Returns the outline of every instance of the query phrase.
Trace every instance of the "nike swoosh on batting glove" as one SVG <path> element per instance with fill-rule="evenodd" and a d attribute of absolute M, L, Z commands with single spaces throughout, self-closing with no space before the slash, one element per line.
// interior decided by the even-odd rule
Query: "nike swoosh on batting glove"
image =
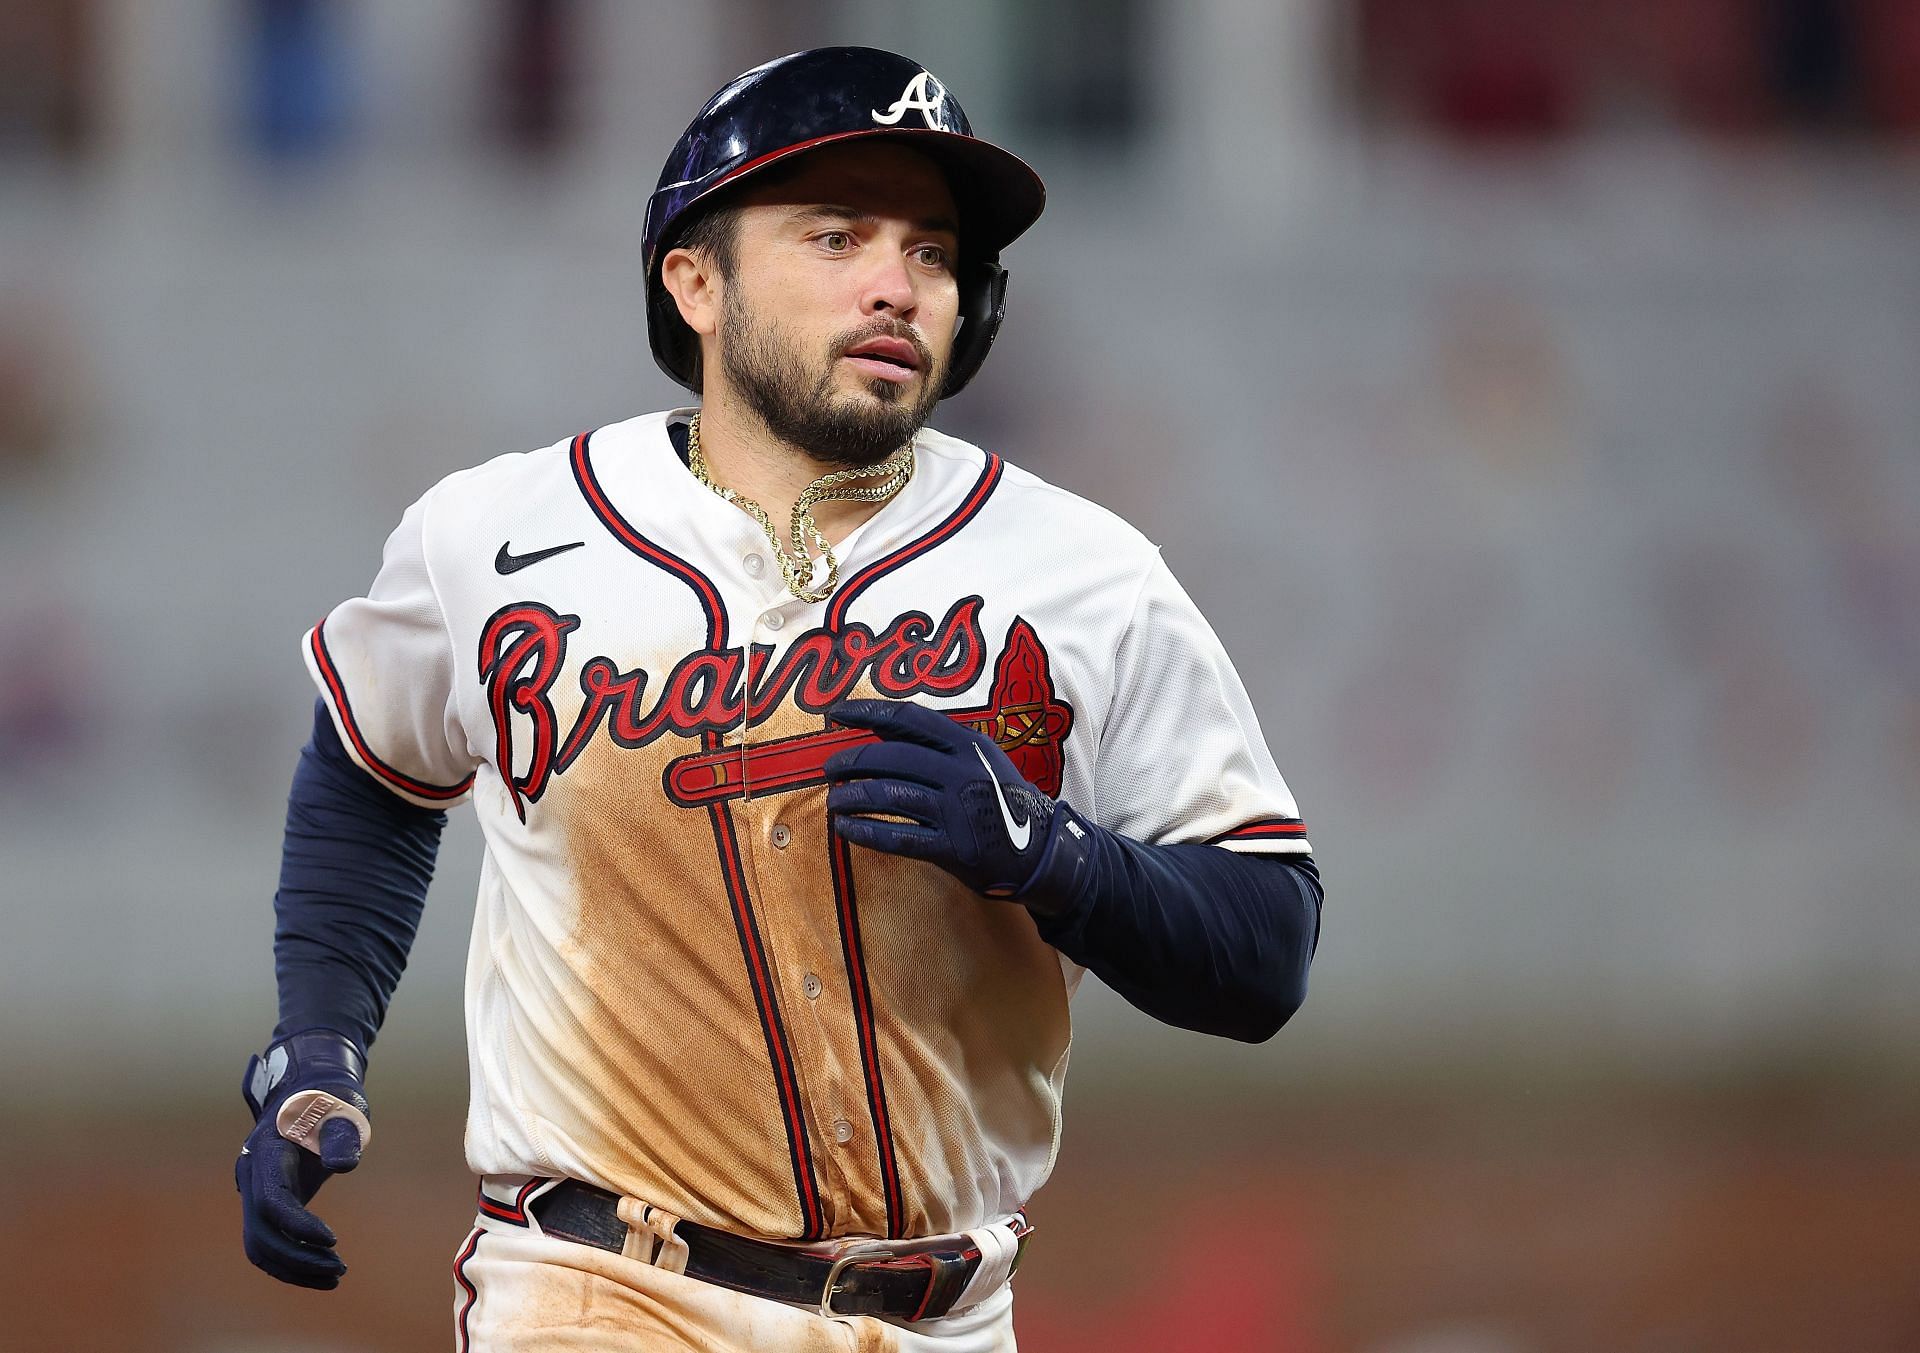
<path fill-rule="evenodd" d="M 1065 810 L 1024 778 L 999 746 L 982 734 L 932 709 L 907 701 L 860 699 L 839 702 L 827 712 L 832 722 L 873 732 L 879 740 L 838 752 L 825 763 L 831 828 L 851 844 L 936 864 L 978 893 L 997 898 L 1018 898 L 1042 869 Z"/>
<path fill-rule="evenodd" d="M 317 1289 L 335 1289 L 347 1269 L 334 1250 L 336 1235 L 307 1205 L 329 1176 L 354 1170 L 371 1135 L 368 1105 L 362 1090 L 365 1058 L 353 1041 L 330 1030 L 309 1030 L 278 1040 L 249 1060 L 242 1091 L 257 1120 L 237 1159 L 234 1179 L 242 1200 L 243 1242 L 248 1259 L 269 1275 L 287 1283 Z"/>

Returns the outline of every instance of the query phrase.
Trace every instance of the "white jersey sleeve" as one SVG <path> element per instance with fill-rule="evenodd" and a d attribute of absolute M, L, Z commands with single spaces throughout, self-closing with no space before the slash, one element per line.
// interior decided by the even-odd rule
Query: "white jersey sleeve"
<path fill-rule="evenodd" d="M 1154 844 L 1212 843 L 1243 851 L 1299 854 L 1311 850 L 1297 807 L 1268 750 L 1244 686 L 1215 632 L 1157 554 L 1144 580 L 1115 656 L 1113 699 L 1100 737 L 1095 775 L 1098 822 L 1114 831 Z"/>
<path fill-rule="evenodd" d="M 444 807 L 466 799 L 478 760 L 471 752 L 456 710 L 453 652 L 445 617 L 427 565 L 424 535 L 430 494 L 411 506 L 386 542 L 382 565 L 366 597 L 349 600 L 338 606 L 303 639 L 304 657 L 348 752 L 356 762 L 395 793 L 419 806 Z"/>

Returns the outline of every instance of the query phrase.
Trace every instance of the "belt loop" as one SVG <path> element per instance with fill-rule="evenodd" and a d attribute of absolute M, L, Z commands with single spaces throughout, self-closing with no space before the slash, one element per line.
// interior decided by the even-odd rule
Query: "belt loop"
<path fill-rule="evenodd" d="M 1009 1280 L 1019 1264 L 1032 1229 L 1022 1210 L 1007 1220 L 965 1233 L 965 1238 L 980 1252 L 980 1259 L 974 1271 L 949 1308 L 950 1313 L 956 1313 L 972 1306 L 992 1295 Z"/>
<path fill-rule="evenodd" d="M 618 1201 L 616 1210 L 619 1220 L 628 1225 L 629 1231 L 621 1252 L 624 1257 L 653 1265 L 675 1274 L 684 1275 L 689 1257 L 688 1243 L 674 1232 L 681 1218 L 636 1199 L 622 1196 Z"/>

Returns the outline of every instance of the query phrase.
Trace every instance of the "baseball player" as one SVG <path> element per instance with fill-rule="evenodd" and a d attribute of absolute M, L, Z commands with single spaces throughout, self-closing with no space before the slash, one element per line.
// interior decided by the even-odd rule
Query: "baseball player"
<path fill-rule="evenodd" d="M 365 1064 L 420 916 L 445 809 L 471 798 L 486 840 L 465 993 L 472 1089 L 466 1151 L 479 1180 L 478 1214 L 454 1264 L 457 1347 L 464 1349 L 1012 1349 L 1011 1275 L 1032 1230 L 1024 1209 L 1055 1160 L 1073 991 L 1089 969 L 1147 1014 L 1189 1029 L 1253 1042 L 1271 1037 L 1303 1000 L 1322 896 L 1303 825 L 1223 648 L 1148 541 L 1112 514 L 925 423 L 981 366 L 1003 317 L 1002 250 L 1040 216 L 1044 188 L 1025 162 L 975 136 L 952 93 L 916 62 L 867 48 L 800 52 L 740 75 L 704 107 L 671 153 L 643 226 L 650 342 L 660 365 L 700 403 L 603 427 L 449 476 L 405 512 L 367 596 L 342 603 L 302 640 L 320 701 L 291 795 L 274 940 L 281 1018 L 245 1080 L 256 1123 L 236 1164 L 248 1257 L 284 1282 L 329 1289 L 344 1273 L 332 1231 L 306 1207 L 327 1176 L 353 1169 L 372 1137 Z"/>

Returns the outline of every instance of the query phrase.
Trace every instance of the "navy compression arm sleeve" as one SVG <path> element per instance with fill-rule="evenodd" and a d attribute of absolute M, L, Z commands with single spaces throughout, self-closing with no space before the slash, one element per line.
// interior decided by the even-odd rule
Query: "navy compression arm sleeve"
<path fill-rule="evenodd" d="M 404 967 L 425 903 L 446 814 L 412 805 L 387 790 L 351 760 L 339 739 L 324 703 L 317 702 L 312 738 L 300 754 L 289 800 L 276 912 L 275 957 L 279 996 L 277 1037 L 319 1026 L 350 1036 L 364 1051 L 371 1045 Z"/>
<path fill-rule="evenodd" d="M 1250 1042 L 1269 1039 L 1302 1004 L 1318 936 L 1323 889 L 1312 857 L 1242 854 L 1210 845 L 1149 845 L 1096 826 L 1060 803 L 1055 811 L 1071 814 L 1056 830 L 1054 848 L 1024 895 L 1044 939 L 1097 976 L 1139 1009 L 1171 1025 Z"/>

